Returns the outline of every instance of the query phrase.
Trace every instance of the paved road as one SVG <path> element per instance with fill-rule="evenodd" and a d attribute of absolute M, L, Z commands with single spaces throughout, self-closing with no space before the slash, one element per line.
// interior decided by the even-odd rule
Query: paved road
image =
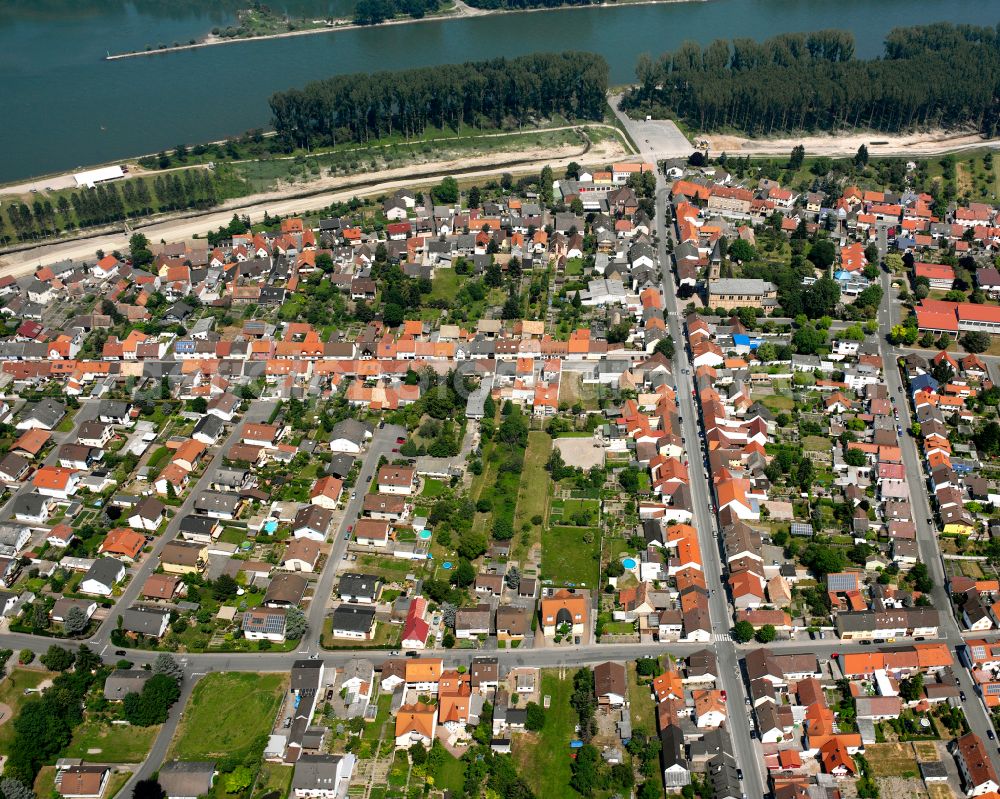
<path fill-rule="evenodd" d="M 927 520 L 935 518 L 930 504 L 928 483 L 922 468 L 922 459 L 915 440 L 909 434 L 911 419 L 909 404 L 897 363 L 902 352 L 888 343 L 887 337 L 898 309 L 895 290 L 891 285 L 891 276 L 883 272 L 881 278 L 884 298 L 879 312 L 879 342 L 886 384 L 899 412 L 899 423 L 904 431 L 900 445 L 908 484 L 910 490 L 920 558 L 927 565 L 935 586 L 932 593 L 933 606 L 939 609 L 941 622 L 939 632 L 952 649 L 964 645 L 963 634 L 951 611 L 952 606 L 945 585 L 944 568 L 937 541 L 936 528 Z M 986 732 L 993 728 L 984 707 L 977 695 L 974 682 L 966 668 L 956 668 L 956 673 L 968 699 L 963 707 L 971 729 L 983 738 L 995 767 L 1000 771 L 1000 758 L 997 751 L 987 740 Z"/>
<path fill-rule="evenodd" d="M 682 431 L 689 457 L 688 469 L 694 515 L 693 524 L 699 532 L 704 573 L 709 591 L 710 614 L 722 686 L 727 693 L 729 707 L 741 709 L 733 714 L 734 720 L 745 705 L 745 687 L 741 674 L 738 650 L 733 642 L 728 639 L 731 617 L 722 570 L 721 549 L 714 516 L 710 511 L 711 494 L 705 470 L 706 459 L 701 446 L 701 432 L 694 392 L 693 372 L 688 355 L 671 266 L 665 243 L 673 234 L 666 222 L 667 183 L 663 174 L 657 170 L 656 199 L 656 224 L 659 234 L 657 244 L 670 335 L 677 345 L 673 368 Z M 744 791 L 748 797 L 764 797 L 767 792 L 762 760 L 746 725 L 733 724 L 730 728 L 736 760 L 744 775 Z M 649 123 L 641 123 L 628 119 L 613 102 L 612 107 L 637 144 L 644 159 L 656 164 L 657 158 L 672 157 L 663 151 L 665 143 L 650 136 Z"/>
<path fill-rule="evenodd" d="M 182 517 L 193 512 L 196 496 L 210 487 L 222 466 L 223 454 L 236 442 L 243 423 L 262 423 L 269 418 L 278 400 L 259 400 L 253 402 L 242 420 L 236 420 L 228 435 L 221 444 L 213 448 L 213 458 L 200 478 L 181 505 L 177 507 L 163 534 L 156 539 L 152 550 L 137 568 L 133 570 L 131 580 L 96 633 L 89 641 L 90 645 L 103 655 L 110 646 L 111 632 L 117 627 L 117 616 L 135 602 L 145 581 L 158 565 L 160 554 L 167 543 L 176 538 Z"/>
<path fill-rule="evenodd" d="M 300 654 L 319 652 L 321 635 L 326 612 L 330 599 L 334 580 L 339 566 L 347 551 L 349 535 L 346 528 L 354 525 L 361 511 L 364 499 L 376 474 L 379 460 L 383 455 L 392 460 L 392 450 L 397 446 L 396 439 L 406 434 L 405 429 L 395 424 L 376 429 L 362 463 L 355 487 L 352 491 L 354 496 L 348 499 L 340 526 L 337 528 L 330 553 L 325 564 L 314 592 L 308 615 L 309 627 L 298 650 Z"/>

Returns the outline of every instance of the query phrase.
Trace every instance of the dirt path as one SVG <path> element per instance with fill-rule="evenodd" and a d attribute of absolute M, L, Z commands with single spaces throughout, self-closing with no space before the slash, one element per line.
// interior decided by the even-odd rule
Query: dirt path
<path fill-rule="evenodd" d="M 356 196 L 375 196 L 411 186 L 422 186 L 448 175 L 454 175 L 462 179 L 495 177 L 504 172 L 530 172 L 549 164 L 554 170 L 579 159 L 591 164 L 605 165 L 629 155 L 619 141 L 607 139 L 591 146 L 563 146 L 553 150 L 527 149 L 382 170 L 375 175 L 327 176 L 306 184 L 285 187 L 281 191 L 230 200 L 208 213 L 189 214 L 132 226 L 133 230 L 140 230 L 152 241 L 175 241 L 192 237 L 227 224 L 236 212 L 258 221 L 266 211 L 273 215 L 285 215 L 315 211 Z M 64 242 L 45 244 L 0 256 L 0 276 L 29 274 L 38 266 L 66 259 L 92 258 L 98 249 L 109 251 L 126 249 L 128 234 L 120 230 L 106 231 Z"/>
<path fill-rule="evenodd" d="M 730 155 L 786 155 L 797 145 L 804 145 L 807 156 L 824 156 L 837 157 L 854 155 L 862 144 L 867 146 L 870 156 L 908 156 L 921 157 L 983 147 L 1000 148 L 1000 139 L 988 140 L 976 133 L 957 133 L 939 130 L 894 135 L 884 134 L 872 131 L 852 133 L 811 135 L 763 139 L 753 139 L 739 136 L 716 134 L 701 134 L 694 138 L 696 145 L 706 143 L 712 156 L 725 152 Z"/>

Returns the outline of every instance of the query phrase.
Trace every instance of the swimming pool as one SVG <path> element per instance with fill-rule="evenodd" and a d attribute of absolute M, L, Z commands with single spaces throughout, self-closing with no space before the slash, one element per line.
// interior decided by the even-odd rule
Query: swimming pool
<path fill-rule="evenodd" d="M 432 532 L 426 529 L 419 532 L 419 538 L 422 540 L 429 540 L 432 536 Z"/>
<path fill-rule="evenodd" d="M 269 535 L 273 534 L 277 530 L 278 526 L 278 522 L 272 519 L 265 522 L 263 528 L 265 532 Z"/>
<path fill-rule="evenodd" d="M 627 570 L 635 569 L 638 564 L 636 560 L 630 557 L 622 558 L 622 566 Z"/>

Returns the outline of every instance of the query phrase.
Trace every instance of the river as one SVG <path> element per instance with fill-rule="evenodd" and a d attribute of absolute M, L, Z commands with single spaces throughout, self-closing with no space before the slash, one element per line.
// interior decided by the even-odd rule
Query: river
<path fill-rule="evenodd" d="M 579 49 L 601 53 L 610 62 L 612 83 L 632 81 L 638 53 L 659 54 L 690 38 L 701 42 L 737 36 L 762 38 L 782 32 L 838 27 L 854 32 L 859 57 L 879 54 L 883 37 L 892 27 L 941 21 L 994 25 L 1000 20 L 1000 2 L 989 0 L 717 0 L 673 4 L 586 8 L 447 20 L 219 46 L 109 62 L 104 54 L 187 41 L 231 20 L 240 0 L 0 0 L 0 74 L 3 84 L 0 130 L 0 180 L 8 181 L 234 135 L 269 124 L 267 98 L 271 92 L 333 74 L 403 68 L 549 50 Z M 298 15 L 345 15 L 351 0 L 283 0 L 270 4 Z"/>

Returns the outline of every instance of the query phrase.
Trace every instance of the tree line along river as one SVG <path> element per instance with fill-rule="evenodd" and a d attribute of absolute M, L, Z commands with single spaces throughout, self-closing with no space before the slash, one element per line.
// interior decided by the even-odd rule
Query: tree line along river
<path fill-rule="evenodd" d="M 213 27 L 230 24 L 242 0 L 6 0 L 0 8 L 0 74 L 3 78 L 3 122 L 0 126 L 0 181 L 8 181 L 235 135 L 269 123 L 268 96 L 273 92 L 334 74 L 398 69 L 536 52 L 575 49 L 601 53 L 610 63 L 612 84 L 633 81 L 636 57 L 642 52 L 658 55 L 689 38 L 704 43 L 716 38 L 749 37 L 761 39 L 783 32 L 839 27 L 853 32 L 859 58 L 880 54 L 884 35 L 894 26 L 947 22 L 993 25 L 1000 21 L 1000 4 L 994 0 L 719 0 L 648 5 L 588 7 L 452 19 L 224 45 L 114 61 L 104 61 L 105 54 L 199 38 Z M 280 0 L 270 5 L 296 16 L 349 16 L 350 0 Z"/>

